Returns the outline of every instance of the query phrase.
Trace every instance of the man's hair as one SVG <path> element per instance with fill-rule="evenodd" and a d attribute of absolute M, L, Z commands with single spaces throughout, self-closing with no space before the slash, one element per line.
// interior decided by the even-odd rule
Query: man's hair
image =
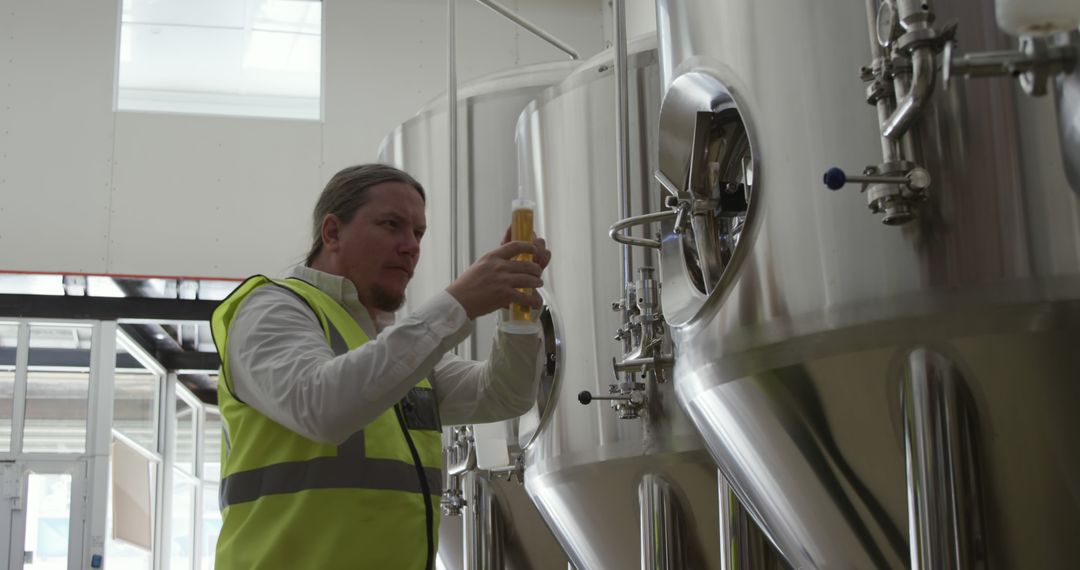
<path fill-rule="evenodd" d="M 369 200 L 368 190 L 372 187 L 387 182 L 400 182 L 410 185 L 418 191 L 422 199 L 427 201 L 422 185 L 406 172 L 385 164 L 363 164 L 345 168 L 334 175 L 324 188 L 316 204 L 313 214 L 313 242 L 305 262 L 309 266 L 321 251 L 322 247 L 321 227 L 324 219 L 328 214 L 333 214 L 346 224 L 350 222 L 357 210 Z"/>

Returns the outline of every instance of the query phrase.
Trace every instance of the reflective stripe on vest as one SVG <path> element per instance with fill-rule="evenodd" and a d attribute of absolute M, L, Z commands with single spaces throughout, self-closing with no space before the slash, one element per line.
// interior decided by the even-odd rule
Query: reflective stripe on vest
<path fill-rule="evenodd" d="M 364 438 L 361 431 L 341 445 L 338 457 L 319 457 L 304 461 L 281 463 L 229 475 L 222 480 L 220 491 L 222 507 L 255 500 L 266 495 L 292 493 L 313 489 L 350 488 L 402 491 L 423 493 L 415 465 L 393 460 L 369 459 L 364 456 Z M 440 469 L 425 467 L 424 471 L 430 495 L 442 495 L 442 474 Z"/>

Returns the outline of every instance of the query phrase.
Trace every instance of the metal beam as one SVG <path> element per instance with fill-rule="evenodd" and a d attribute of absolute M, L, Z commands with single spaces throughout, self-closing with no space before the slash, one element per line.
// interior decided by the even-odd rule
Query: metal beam
<path fill-rule="evenodd" d="M 214 308 L 218 305 L 218 301 L 146 298 L 126 298 L 62 296 L 15 294 L 0 294 L 0 317 L 29 318 L 113 320 L 124 319 L 137 319 L 183 321 L 209 321 Z"/>
<path fill-rule="evenodd" d="M 28 365 L 32 367 L 62 367 L 85 368 L 90 366 L 90 349 L 41 348 L 30 347 Z M 142 368 L 141 364 L 129 354 L 116 354 L 116 368 Z M 16 347 L 0 347 L 0 365 L 14 365 L 17 351 Z"/>
<path fill-rule="evenodd" d="M 220 365 L 220 360 L 217 353 L 203 352 L 159 351 L 154 356 L 162 366 L 168 370 L 195 370 L 216 371 Z"/>
<path fill-rule="evenodd" d="M 28 366 L 35 367 L 85 368 L 90 366 L 90 351 L 86 349 L 30 348 Z M 216 371 L 221 364 L 217 353 L 203 352 L 190 352 L 158 350 L 153 357 L 167 370 L 195 370 Z M 142 369 L 142 365 L 128 353 L 116 354 L 116 368 Z M 0 365 L 14 366 L 16 355 L 16 347 L 0 347 Z"/>

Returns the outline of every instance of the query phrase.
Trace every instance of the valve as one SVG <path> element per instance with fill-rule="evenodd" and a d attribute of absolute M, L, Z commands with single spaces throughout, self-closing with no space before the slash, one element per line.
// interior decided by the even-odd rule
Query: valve
<path fill-rule="evenodd" d="M 467 504 L 460 489 L 455 488 L 451 488 L 444 491 L 440 499 L 440 506 L 442 515 L 448 517 L 461 515 L 463 510 Z M 456 482 L 456 478 L 451 480 Z"/>
<path fill-rule="evenodd" d="M 618 401 L 624 401 L 632 403 L 636 401 L 640 403 L 644 399 L 637 398 L 634 394 L 626 396 L 597 396 L 586 390 L 578 393 L 578 401 L 583 405 L 587 405 L 595 400 Z"/>
<path fill-rule="evenodd" d="M 594 401 L 612 401 L 612 406 L 620 419 L 636 419 L 640 417 L 640 411 L 644 408 L 646 399 L 644 395 L 645 385 L 629 380 L 624 382 L 610 385 L 609 390 L 612 394 L 605 396 L 595 395 L 588 391 L 583 391 L 578 394 L 578 401 L 583 405 L 588 405 Z"/>
<path fill-rule="evenodd" d="M 888 225 L 900 225 L 915 219 L 915 204 L 925 199 L 932 180 L 928 171 L 909 162 L 895 162 L 873 167 L 867 167 L 862 176 L 848 176 L 841 168 L 833 167 L 826 171 L 823 177 L 823 181 L 826 187 L 835 192 L 850 182 L 863 185 L 860 192 L 865 192 L 867 196 L 868 206 L 873 213 L 882 215 L 882 222 Z"/>
<path fill-rule="evenodd" d="M 906 174 L 901 176 L 893 175 L 882 176 L 878 175 L 848 176 L 841 168 L 833 167 L 824 172 L 823 182 L 829 189 L 834 191 L 838 190 L 850 182 L 862 184 L 864 191 L 867 184 L 891 184 L 907 186 L 913 190 L 920 192 L 929 188 L 931 181 L 929 172 L 922 168 L 913 168 Z"/>

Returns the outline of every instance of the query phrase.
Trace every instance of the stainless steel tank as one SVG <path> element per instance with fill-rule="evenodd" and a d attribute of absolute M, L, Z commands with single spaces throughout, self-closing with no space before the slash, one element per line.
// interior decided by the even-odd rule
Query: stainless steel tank
<path fill-rule="evenodd" d="M 449 129 L 446 96 L 441 96 L 422 108 L 416 115 L 393 130 L 380 145 L 379 160 L 409 172 L 425 186 L 428 228 L 421 246 L 422 251 L 414 277 L 407 290 L 406 312 L 442 291 L 452 280 L 452 257 L 457 254 L 460 268 L 465 268 L 479 256 L 498 246 L 510 219 L 511 203 L 518 191 L 516 156 L 514 142 L 516 118 L 524 107 L 545 88 L 565 78 L 577 62 L 558 62 L 529 66 L 490 75 L 462 85 L 458 90 L 459 240 L 456 247 L 451 238 L 449 175 Z M 567 558 L 526 495 L 520 480 L 506 480 L 515 472 L 513 463 L 499 473 L 476 467 L 473 445 L 474 432 L 519 433 L 518 420 L 496 425 L 444 428 L 444 440 L 450 449 L 449 467 L 460 472 L 451 483 L 463 492 L 465 511 L 457 516 L 443 516 L 439 545 L 440 559 L 446 568 L 521 569 L 566 568 Z M 476 330 L 464 348 L 464 355 L 479 359 L 487 358 L 496 321 L 494 315 L 477 319 Z M 552 385 L 548 374 L 541 386 L 540 401 L 545 402 Z M 506 453 L 519 452 L 516 436 Z M 457 443 L 465 450 L 458 462 Z M 528 418 L 539 418 L 539 407 Z"/>
<path fill-rule="evenodd" d="M 600 399 L 614 382 L 613 359 L 624 359 L 623 347 L 612 338 L 624 323 L 611 305 L 623 295 L 619 246 L 607 238 L 608 228 L 620 217 L 619 192 L 616 183 L 616 87 L 610 49 L 585 63 L 564 81 L 547 90 L 524 110 L 517 125 L 528 189 L 537 196 L 537 226 L 554 254 L 546 273 L 544 290 L 558 347 L 555 403 L 549 414 L 542 419 L 524 456 L 525 486 L 577 569 L 650 568 L 702 568 L 719 566 L 717 471 L 692 425 L 676 403 L 672 385 L 640 378 L 645 399 L 630 406 L 628 400 L 617 400 L 618 410 Z M 660 81 L 654 36 L 631 42 L 628 55 L 631 165 L 630 189 L 633 214 L 655 209 L 658 196 L 650 171 L 655 167 L 656 121 L 660 100 Z M 653 260 L 639 255 L 632 265 L 636 275 Z M 578 394 L 587 391 L 598 401 L 582 406 Z"/>
<path fill-rule="evenodd" d="M 788 562 L 799 568 L 1060 568 L 1075 564 L 1080 526 L 1080 447 L 1072 439 L 1080 430 L 1080 349 L 1080 203 L 1064 177 L 1055 124 L 1080 122 L 1076 109 L 1029 97 L 1013 79 L 974 76 L 1027 71 L 1017 54 L 985 54 L 1014 46 L 994 28 L 993 4 L 979 0 L 911 1 L 658 0 L 658 22 L 665 95 L 660 116 L 659 170 L 677 211 L 663 223 L 661 259 L 664 310 L 676 341 L 675 390 L 723 473 Z M 822 173 L 832 166 L 852 169 L 866 178 L 830 173 L 836 194 L 822 187 Z M 1026 62 L 1068 53 L 1029 43 Z M 1051 81 L 1076 83 L 1059 69 L 1048 72 Z M 1039 78 L 1025 73 L 1024 88 Z"/>

